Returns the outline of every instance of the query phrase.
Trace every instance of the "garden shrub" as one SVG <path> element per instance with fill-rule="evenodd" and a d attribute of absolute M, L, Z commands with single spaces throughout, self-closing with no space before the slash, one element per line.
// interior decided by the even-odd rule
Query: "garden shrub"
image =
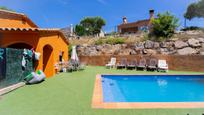
<path fill-rule="evenodd" d="M 178 18 L 177 18 L 173 15 L 172 15 L 168 12 L 167 12 L 163 14 L 158 14 L 158 18 L 154 19 L 151 20 L 152 24 L 152 28 L 150 32 L 150 36 L 154 36 L 155 38 L 155 40 L 165 40 L 173 36 L 176 29 L 179 26 L 178 21 L 179 21 Z"/>
<path fill-rule="evenodd" d="M 99 39 L 95 41 L 95 45 L 100 45 L 104 44 L 104 40 L 103 39 Z"/>
<path fill-rule="evenodd" d="M 113 39 L 113 44 L 124 44 L 125 43 L 125 39 L 123 38 L 115 38 L 117 39 Z"/>
<path fill-rule="evenodd" d="M 97 39 L 99 40 L 95 41 L 95 45 L 109 44 L 113 45 L 118 44 L 124 44 L 125 43 L 125 39 L 123 38 L 108 38 L 104 39 Z"/>
<path fill-rule="evenodd" d="M 186 31 L 197 30 L 202 30 L 204 29 L 196 26 L 191 26 L 189 27 L 183 28 L 182 31 Z"/>
<path fill-rule="evenodd" d="M 106 44 L 114 44 L 114 38 L 107 38 L 105 41 Z"/>

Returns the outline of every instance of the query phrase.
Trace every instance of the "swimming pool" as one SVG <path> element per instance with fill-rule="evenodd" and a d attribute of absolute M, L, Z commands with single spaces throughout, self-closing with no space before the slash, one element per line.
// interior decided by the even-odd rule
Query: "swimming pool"
<path fill-rule="evenodd" d="M 202 75 L 101 75 L 102 92 L 103 96 L 103 102 L 109 103 L 118 102 L 126 102 L 130 103 L 135 102 L 204 102 L 204 76 Z"/>

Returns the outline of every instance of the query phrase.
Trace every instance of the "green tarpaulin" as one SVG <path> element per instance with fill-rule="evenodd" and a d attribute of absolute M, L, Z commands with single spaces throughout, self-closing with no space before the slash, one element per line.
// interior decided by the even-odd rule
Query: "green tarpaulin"
<path fill-rule="evenodd" d="M 23 81 L 26 76 L 30 74 L 29 73 L 33 71 L 33 63 L 32 59 L 28 59 L 27 61 L 26 68 L 24 69 L 22 68 L 23 50 L 24 49 L 12 49 L 8 48 L 4 49 L 0 48 L 0 66 L 0 89 L 6 87 L 20 82 Z M 1 58 L 2 57 L 4 58 Z"/>

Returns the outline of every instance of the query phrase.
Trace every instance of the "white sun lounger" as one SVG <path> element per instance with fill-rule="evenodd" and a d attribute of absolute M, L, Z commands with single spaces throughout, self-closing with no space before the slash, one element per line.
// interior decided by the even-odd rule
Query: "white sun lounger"
<path fill-rule="evenodd" d="M 163 71 L 168 72 L 168 68 L 169 70 L 168 65 L 166 61 L 167 60 L 158 60 L 158 71 Z"/>
<path fill-rule="evenodd" d="M 106 63 L 106 68 L 111 68 L 115 67 L 116 63 L 116 58 L 111 58 L 111 60 L 107 65 Z"/>

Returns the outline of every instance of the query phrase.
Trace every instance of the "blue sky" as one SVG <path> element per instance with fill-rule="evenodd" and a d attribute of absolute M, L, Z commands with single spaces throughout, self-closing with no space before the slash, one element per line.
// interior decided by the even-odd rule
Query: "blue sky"
<path fill-rule="evenodd" d="M 71 24 L 75 24 L 79 23 L 82 18 L 88 16 L 101 16 L 106 20 L 107 24 L 104 28 L 105 31 L 112 31 L 118 24 L 122 23 L 122 17 L 125 16 L 128 18 L 128 22 L 136 21 L 137 20 L 149 18 L 149 9 L 154 9 L 156 13 L 161 12 L 169 11 L 178 17 L 180 21 L 181 26 L 183 26 L 184 18 L 183 20 L 183 15 L 186 9 L 189 4 L 199 0 L 0 0 L 0 6 L 4 6 L 26 14 L 40 27 L 47 28 L 61 28 L 69 26 Z M 192 21 L 188 21 L 187 25 L 193 25 L 200 26 L 204 27 L 204 19 L 193 19 Z"/>

